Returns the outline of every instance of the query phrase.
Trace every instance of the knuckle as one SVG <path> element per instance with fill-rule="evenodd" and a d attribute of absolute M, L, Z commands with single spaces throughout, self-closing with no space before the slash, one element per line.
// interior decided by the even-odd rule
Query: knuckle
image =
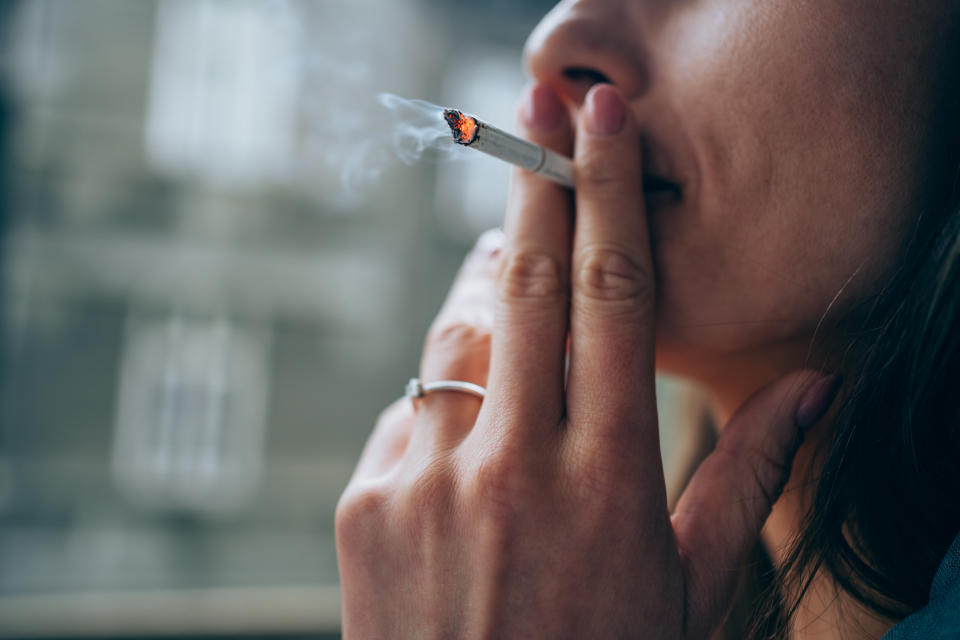
<path fill-rule="evenodd" d="M 607 245 L 594 245 L 583 248 L 578 254 L 575 276 L 574 290 L 588 299 L 605 302 L 630 303 L 635 306 L 647 307 L 653 303 L 654 287 L 652 275 L 646 267 L 642 266 L 621 249 Z"/>
<path fill-rule="evenodd" d="M 509 494 L 515 491 L 516 485 L 514 467 L 504 454 L 494 454 L 483 457 L 478 463 L 472 475 L 472 485 L 481 496 L 497 496 Z"/>
<path fill-rule="evenodd" d="M 773 506 L 789 476 L 790 466 L 784 459 L 762 448 L 740 445 L 736 443 L 725 443 L 721 440 L 716 449 L 720 460 L 727 460 L 726 464 L 744 467 L 751 473 L 753 482 L 741 485 L 738 501 L 747 514 L 760 514 L 768 512 Z"/>
<path fill-rule="evenodd" d="M 782 459 L 760 449 L 752 458 L 751 468 L 754 474 L 756 494 L 765 510 L 771 509 L 778 498 L 789 476 L 790 465 Z"/>
<path fill-rule="evenodd" d="M 347 551 L 361 546 L 380 528 L 388 503 L 388 497 L 385 492 L 377 488 L 365 488 L 352 490 L 349 489 L 342 494 L 336 506 L 334 520 L 335 537 L 341 552 Z"/>
<path fill-rule="evenodd" d="M 478 350 L 482 351 L 489 350 L 491 338 L 490 330 L 464 321 L 444 321 L 435 322 L 427 333 L 426 346 L 427 350 L 446 351 L 452 349 L 462 351 Z"/>
<path fill-rule="evenodd" d="M 567 284 L 566 269 L 557 258 L 543 252 L 521 250 L 512 252 L 504 258 L 499 275 L 499 290 L 501 298 L 508 302 L 527 299 L 540 300 L 553 300 L 566 296 Z"/>
<path fill-rule="evenodd" d="M 405 512 L 417 522 L 424 524 L 435 523 L 445 520 L 451 512 L 455 501 L 454 497 L 456 484 L 450 471 L 442 464 L 431 464 L 413 478 L 403 492 L 402 504 Z"/>
<path fill-rule="evenodd" d="M 471 510 L 483 516 L 495 525 L 504 525 L 512 521 L 527 502 L 529 495 L 533 489 L 522 471 L 521 460 L 504 452 L 495 452 L 475 460 L 467 482 L 466 490 Z"/>

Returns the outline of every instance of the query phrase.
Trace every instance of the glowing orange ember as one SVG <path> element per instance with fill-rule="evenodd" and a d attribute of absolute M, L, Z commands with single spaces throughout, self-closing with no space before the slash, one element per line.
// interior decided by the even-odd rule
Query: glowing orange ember
<path fill-rule="evenodd" d="M 475 141 L 479 127 L 476 119 L 465 115 L 459 111 L 451 109 L 447 109 L 442 113 L 449 126 L 454 137 L 455 142 L 467 146 Z"/>

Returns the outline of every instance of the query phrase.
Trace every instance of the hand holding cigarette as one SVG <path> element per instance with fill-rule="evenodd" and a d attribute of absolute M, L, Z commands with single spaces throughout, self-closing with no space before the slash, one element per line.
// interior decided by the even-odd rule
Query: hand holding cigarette
<path fill-rule="evenodd" d="M 805 421 L 826 410 L 823 397 L 806 397 L 820 376 L 808 371 L 793 372 L 751 398 L 726 426 L 716 452 L 701 465 L 672 518 L 668 511 L 659 447 L 654 377 L 655 280 L 644 206 L 638 126 L 619 91 L 603 84 L 588 93 L 576 123 L 576 194 L 522 170 L 515 173 L 502 249 L 474 251 L 427 339 L 420 374 L 424 381 L 456 378 L 487 387 L 485 399 L 454 393 L 427 395 L 416 408 L 405 399 L 383 413 L 337 509 L 337 529 L 345 637 L 494 637 L 699 638 L 709 636 L 725 612 L 737 576 L 727 568 L 737 566 L 754 543 L 786 476 L 799 441 L 796 408 L 805 400 Z M 549 87 L 540 84 L 529 95 L 522 120 L 531 143 L 562 155 L 572 151 L 574 134 L 565 109 Z M 491 327 L 469 320 L 493 308 Z M 569 339 L 569 373 L 564 374 Z"/>

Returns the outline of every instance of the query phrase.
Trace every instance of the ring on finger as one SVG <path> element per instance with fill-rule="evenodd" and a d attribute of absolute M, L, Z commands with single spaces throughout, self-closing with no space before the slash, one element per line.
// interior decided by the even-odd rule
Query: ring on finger
<path fill-rule="evenodd" d="M 482 399 L 486 396 L 486 389 L 479 385 L 465 381 L 455 380 L 440 380 L 427 383 L 423 383 L 420 378 L 415 377 L 410 379 L 406 386 L 404 395 L 412 400 L 424 398 L 427 394 L 439 391 L 452 391 L 464 393 L 478 397 Z"/>

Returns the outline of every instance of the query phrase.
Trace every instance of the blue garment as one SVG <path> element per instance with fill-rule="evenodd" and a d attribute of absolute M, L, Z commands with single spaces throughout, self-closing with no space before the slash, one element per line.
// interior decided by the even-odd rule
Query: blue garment
<path fill-rule="evenodd" d="M 952 543 L 933 580 L 928 604 L 912 614 L 891 629 L 881 640 L 960 640 L 960 534 Z"/>

